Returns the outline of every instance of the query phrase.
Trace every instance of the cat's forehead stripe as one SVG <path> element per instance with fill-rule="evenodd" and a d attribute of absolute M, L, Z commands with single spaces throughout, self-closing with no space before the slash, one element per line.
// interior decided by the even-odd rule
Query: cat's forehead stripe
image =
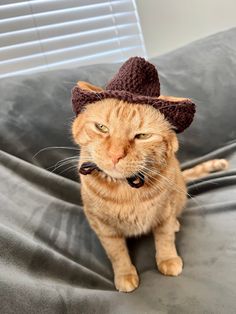
<path fill-rule="evenodd" d="M 121 107 L 121 104 L 120 104 L 116 106 L 116 116 L 118 117 L 120 113 L 122 105 Z"/>
<path fill-rule="evenodd" d="M 121 123 L 130 123 L 131 121 L 137 125 L 137 127 L 141 127 L 143 123 L 143 119 L 141 117 L 140 109 L 133 104 L 129 104 L 125 103 L 122 101 L 118 102 L 120 103 L 116 103 L 114 107 L 109 109 L 109 116 L 110 120 L 117 119 L 121 121 L 123 122 Z"/>

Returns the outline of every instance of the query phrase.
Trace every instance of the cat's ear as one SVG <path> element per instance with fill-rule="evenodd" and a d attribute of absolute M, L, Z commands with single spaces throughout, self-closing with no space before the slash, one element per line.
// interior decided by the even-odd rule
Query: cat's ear
<path fill-rule="evenodd" d="M 82 113 L 77 117 L 76 117 L 72 124 L 72 132 L 73 138 L 76 144 L 82 145 L 86 145 L 90 138 L 89 137 L 86 131 L 85 127 L 85 123 L 86 121 Z"/>
<path fill-rule="evenodd" d="M 167 154 L 169 157 L 174 154 L 178 151 L 179 145 L 177 137 L 175 133 L 173 132 L 172 132 L 168 134 L 167 141 Z"/>
<path fill-rule="evenodd" d="M 102 88 L 91 84 L 87 82 L 82 81 L 78 81 L 77 84 L 77 86 L 84 90 L 94 92 L 102 92 L 103 90 Z"/>

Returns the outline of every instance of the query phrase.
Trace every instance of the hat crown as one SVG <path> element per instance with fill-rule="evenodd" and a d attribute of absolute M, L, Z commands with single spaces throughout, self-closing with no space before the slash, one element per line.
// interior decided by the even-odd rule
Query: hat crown
<path fill-rule="evenodd" d="M 74 87 L 72 91 L 72 98 L 73 108 L 76 114 L 80 114 L 87 104 L 101 101 L 108 98 L 121 100 L 133 104 L 140 104 L 149 105 L 160 111 L 173 127 L 177 133 L 184 131 L 191 123 L 193 119 L 195 111 L 195 105 L 190 99 L 184 98 L 173 98 L 166 96 L 160 97 L 160 85 L 157 71 L 154 65 L 151 64 L 144 59 L 139 57 L 134 57 L 126 61 L 115 76 L 108 84 L 105 90 L 94 92 L 94 90 L 88 90 L 84 89 L 79 86 Z"/>
<path fill-rule="evenodd" d="M 157 71 L 154 65 L 150 63 L 143 58 L 139 57 L 132 57 L 123 64 L 118 72 L 108 84 L 106 87 L 106 90 L 114 90 L 125 91 L 129 92 L 133 94 L 146 96 L 153 97 L 160 97 L 160 85 Z"/>

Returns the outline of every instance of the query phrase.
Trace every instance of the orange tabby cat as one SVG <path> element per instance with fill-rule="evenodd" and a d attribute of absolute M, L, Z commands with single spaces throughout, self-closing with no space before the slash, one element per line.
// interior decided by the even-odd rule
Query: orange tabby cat
<path fill-rule="evenodd" d="M 186 181 L 200 177 L 214 170 L 221 170 L 227 168 L 227 162 L 223 160 L 209 161 L 189 170 L 181 171 L 175 154 L 178 149 L 178 140 L 169 123 L 160 112 L 150 106 L 138 104 L 131 104 L 115 99 L 106 99 L 90 104 L 85 109 L 73 122 L 72 131 L 75 142 L 80 145 L 81 149 L 79 168 L 83 162 L 94 162 L 102 171 L 94 171 L 89 175 L 81 176 L 81 187 L 84 210 L 91 226 L 98 236 L 112 264 L 114 275 L 115 286 L 119 291 L 130 292 L 139 286 L 139 279 L 136 269 L 130 259 L 126 244 L 126 237 L 140 235 L 152 231 L 154 236 L 156 249 L 156 262 L 159 270 L 163 275 L 178 276 L 182 271 L 183 263 L 181 258 L 177 253 L 175 245 L 175 232 L 179 231 L 180 226 L 177 218 L 186 204 Z M 125 179 L 136 173 L 141 173 L 145 178 L 145 184 L 139 189 L 132 188 Z M 102 90 L 86 83 L 81 83 L 82 88 L 96 92 Z"/>

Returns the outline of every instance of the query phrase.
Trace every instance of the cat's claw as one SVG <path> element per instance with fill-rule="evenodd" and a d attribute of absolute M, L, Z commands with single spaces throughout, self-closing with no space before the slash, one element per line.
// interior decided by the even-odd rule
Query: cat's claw
<path fill-rule="evenodd" d="M 161 273 L 168 276 L 177 276 L 182 272 L 183 264 L 182 259 L 178 256 L 176 257 L 161 261 L 158 265 L 158 268 Z"/>
<path fill-rule="evenodd" d="M 115 283 L 116 289 L 120 292 L 131 292 L 136 289 L 139 285 L 139 278 L 137 274 L 136 269 L 135 272 L 130 273 L 116 276 L 115 279 Z"/>

